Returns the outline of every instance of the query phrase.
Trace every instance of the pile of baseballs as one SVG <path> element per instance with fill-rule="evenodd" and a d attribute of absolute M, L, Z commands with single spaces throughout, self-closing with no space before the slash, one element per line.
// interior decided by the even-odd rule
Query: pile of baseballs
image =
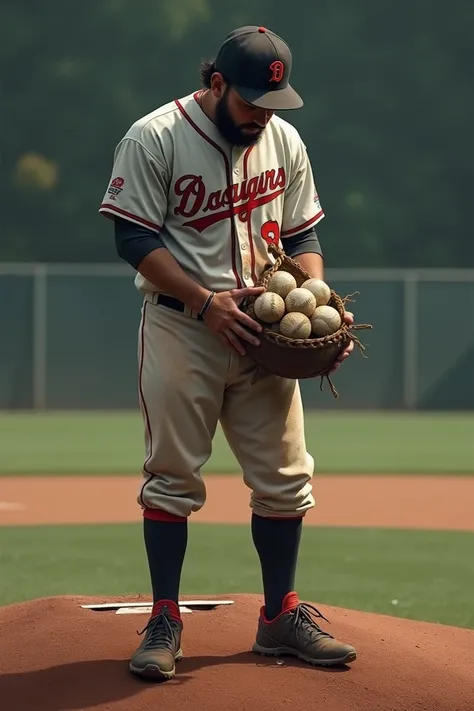
<path fill-rule="evenodd" d="M 260 295 L 254 302 L 255 316 L 261 321 L 269 325 L 272 330 L 292 339 L 320 338 L 334 333 L 341 327 L 341 317 L 336 309 L 328 305 L 331 295 L 330 287 L 321 279 L 313 278 L 306 280 L 299 288 L 293 275 L 283 270 L 279 270 L 273 274 L 269 281 L 265 292 Z"/>

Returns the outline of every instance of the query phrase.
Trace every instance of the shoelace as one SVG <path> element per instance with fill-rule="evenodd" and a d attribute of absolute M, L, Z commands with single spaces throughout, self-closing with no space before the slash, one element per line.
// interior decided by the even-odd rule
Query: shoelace
<path fill-rule="evenodd" d="M 314 606 L 307 603 L 300 603 L 295 610 L 294 615 L 294 621 L 296 626 L 301 625 L 304 629 L 309 629 L 312 633 L 316 632 L 318 637 L 325 636 L 330 638 L 334 638 L 331 634 L 322 630 L 315 620 L 314 618 L 321 618 L 330 624 L 329 620 Z"/>
<path fill-rule="evenodd" d="M 146 641 L 144 645 L 144 649 L 152 649 L 157 647 L 172 647 L 174 642 L 174 630 L 168 613 L 166 607 L 160 614 L 150 619 L 148 623 L 144 629 L 137 633 L 140 635 L 147 631 Z"/>

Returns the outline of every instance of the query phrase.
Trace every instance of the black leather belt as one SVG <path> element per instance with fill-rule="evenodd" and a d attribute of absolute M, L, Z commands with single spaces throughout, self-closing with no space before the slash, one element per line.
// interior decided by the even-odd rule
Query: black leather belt
<path fill-rule="evenodd" d="M 159 294 L 157 300 L 157 305 L 162 305 L 168 308 L 170 308 L 179 312 L 184 313 L 185 309 L 185 304 L 179 300 L 174 297 L 169 296 L 161 294 Z M 197 318 L 199 320 L 203 320 L 201 316 L 198 315 Z"/>

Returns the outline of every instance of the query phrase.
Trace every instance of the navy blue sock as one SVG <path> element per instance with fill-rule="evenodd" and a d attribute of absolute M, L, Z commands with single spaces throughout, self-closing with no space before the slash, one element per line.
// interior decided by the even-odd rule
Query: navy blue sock
<path fill-rule="evenodd" d="M 145 547 L 147 555 L 153 593 L 153 602 L 155 603 L 160 600 L 171 600 L 178 604 L 181 575 L 188 539 L 188 519 L 172 521 L 155 520 L 150 518 L 143 518 L 143 528 Z"/>
<path fill-rule="evenodd" d="M 265 602 L 265 615 L 268 620 L 275 618 L 281 611 L 284 598 L 290 592 L 294 592 L 297 561 L 302 529 L 302 518 L 285 518 L 271 519 L 252 514 L 251 527 L 253 541 L 260 560 Z"/>

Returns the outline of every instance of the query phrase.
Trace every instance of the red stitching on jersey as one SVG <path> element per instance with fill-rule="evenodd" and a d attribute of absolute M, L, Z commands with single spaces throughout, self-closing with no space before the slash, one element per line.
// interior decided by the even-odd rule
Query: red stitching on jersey
<path fill-rule="evenodd" d="M 140 223 L 151 228 L 159 231 L 161 230 L 161 226 L 144 219 L 122 209 L 110 204 L 104 203 L 100 206 L 99 210 L 103 210 L 106 209 L 124 216 L 135 220 Z"/>
<path fill-rule="evenodd" d="M 248 237 L 250 246 L 251 256 L 251 272 L 254 283 L 257 281 L 257 276 L 255 270 L 255 255 L 253 238 L 252 233 L 252 224 L 251 226 L 252 214 L 250 210 L 249 210 L 247 222 Z M 248 180 L 248 160 L 251 152 L 255 146 L 251 145 L 245 153 L 244 158 L 243 164 L 244 172 L 244 180 Z"/>
<path fill-rule="evenodd" d="M 187 113 L 184 108 L 178 100 L 174 100 L 180 112 L 198 134 L 219 152 L 224 160 L 226 172 L 227 187 L 229 191 L 229 196 L 231 209 L 233 210 L 231 173 L 230 168 L 229 161 L 223 150 L 202 131 Z M 234 217 L 231 213 L 230 218 L 231 224 L 232 268 L 237 284 L 237 288 L 242 288 L 242 282 L 236 268 L 236 261 L 235 256 L 237 239 L 236 238 L 236 231 L 235 226 Z M 199 92 L 196 92 L 195 98 Z"/>
<path fill-rule="evenodd" d="M 288 236 L 294 234 L 296 234 L 306 228 L 310 226 L 316 222 L 319 218 L 323 216 L 324 212 L 322 210 L 315 215 L 315 216 L 299 226 L 290 230 L 283 231 L 281 234 L 283 236 Z"/>

